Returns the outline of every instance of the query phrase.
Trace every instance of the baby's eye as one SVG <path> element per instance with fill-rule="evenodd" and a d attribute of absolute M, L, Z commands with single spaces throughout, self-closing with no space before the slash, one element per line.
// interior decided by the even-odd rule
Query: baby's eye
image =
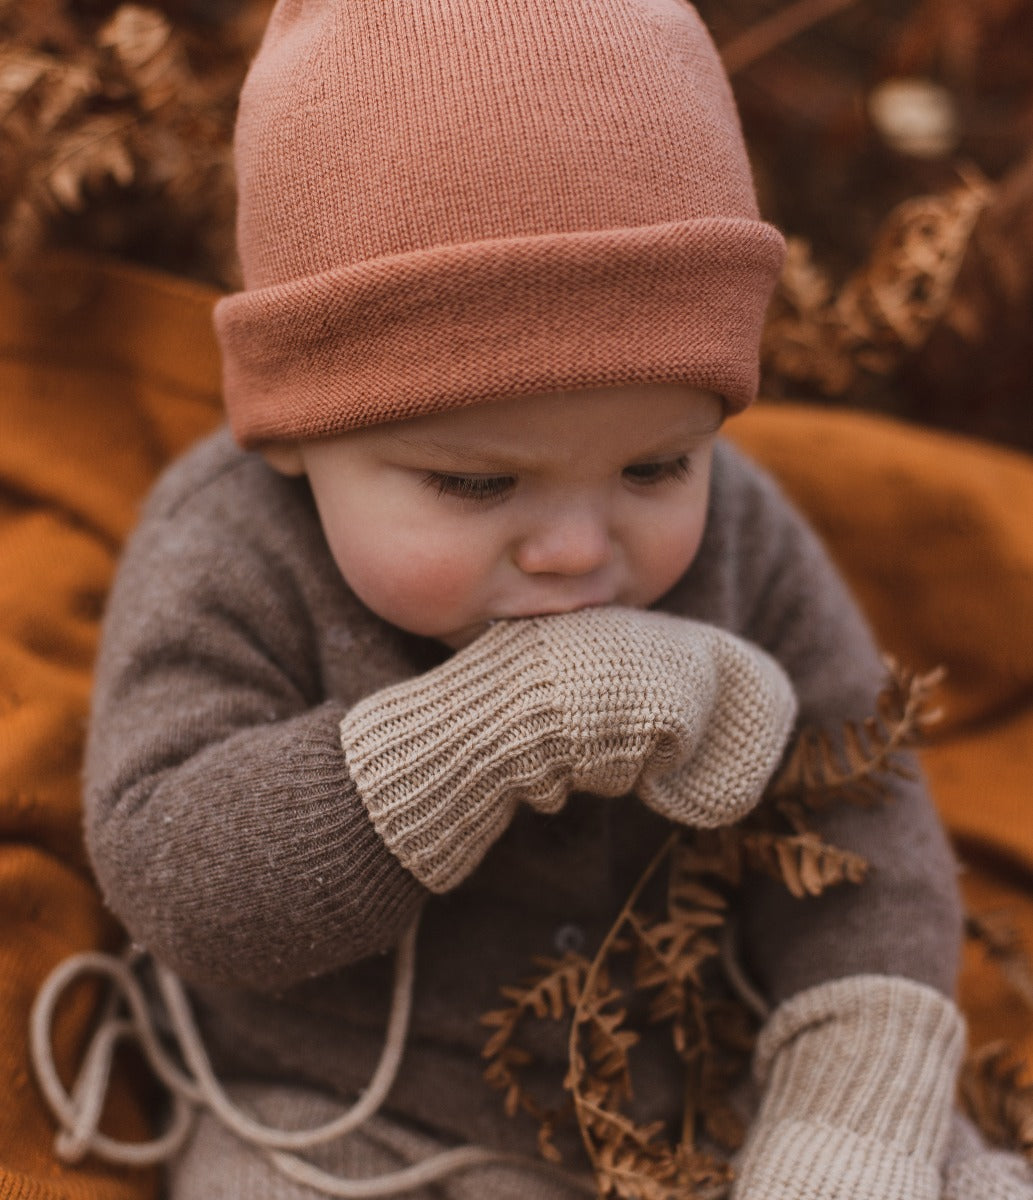
<path fill-rule="evenodd" d="M 508 476 L 470 476 L 433 472 L 429 472 L 424 481 L 425 486 L 433 487 L 439 495 L 453 496 L 464 500 L 483 501 L 497 499 L 508 493 L 515 485 L 515 478 Z"/>
<path fill-rule="evenodd" d="M 673 460 L 635 464 L 626 467 L 622 475 L 631 482 L 642 485 L 651 485 L 685 479 L 691 474 L 691 464 L 687 455 L 683 455 Z"/>

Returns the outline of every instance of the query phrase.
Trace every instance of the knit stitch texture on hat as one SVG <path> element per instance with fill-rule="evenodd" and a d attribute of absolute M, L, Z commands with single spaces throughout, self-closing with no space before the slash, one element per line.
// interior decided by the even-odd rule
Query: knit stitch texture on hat
<path fill-rule="evenodd" d="M 235 140 L 239 201 L 237 234 L 245 287 L 216 306 L 216 326 L 223 353 L 226 403 L 234 433 L 243 444 L 317 436 L 511 395 L 638 382 L 680 382 L 718 392 L 735 411 L 754 398 L 762 318 L 785 251 L 780 234 L 759 219 L 750 170 L 729 84 L 709 34 L 685 0 L 385 0 L 376 3 L 279 0 L 243 89 Z"/>

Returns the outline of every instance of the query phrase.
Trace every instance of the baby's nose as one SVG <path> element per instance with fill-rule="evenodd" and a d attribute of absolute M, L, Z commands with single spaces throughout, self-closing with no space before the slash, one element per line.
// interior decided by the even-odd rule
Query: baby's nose
<path fill-rule="evenodd" d="M 577 510 L 565 512 L 559 511 L 546 516 L 518 542 L 515 555 L 516 564 L 524 573 L 531 574 L 586 575 L 604 566 L 611 560 L 613 551 L 609 528 L 602 514 Z"/>

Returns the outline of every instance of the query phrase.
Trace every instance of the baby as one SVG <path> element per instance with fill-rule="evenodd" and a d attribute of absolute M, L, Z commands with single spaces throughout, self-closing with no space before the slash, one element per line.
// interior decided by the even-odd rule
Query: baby
<path fill-rule="evenodd" d="M 883 671 L 869 632 L 818 541 L 770 480 L 718 438 L 724 420 L 754 399 L 761 320 L 784 254 L 780 234 L 760 220 L 729 83 L 697 14 L 683 0 L 279 0 L 243 91 L 236 138 L 243 289 L 216 308 L 230 427 L 188 453 L 160 482 L 127 549 L 105 620 L 86 765 L 87 843 L 107 900 L 138 943 L 185 981 L 218 1074 L 235 1099 L 265 1120 L 295 1126 L 327 1120 L 369 1083 L 384 1039 L 394 950 L 421 913 L 411 1026 L 388 1100 L 350 1137 L 309 1156 L 323 1169 L 349 1178 L 392 1172 L 461 1143 L 533 1155 L 533 1140 L 483 1083 L 479 1018 L 540 954 L 596 946 L 669 825 L 727 825 L 755 806 L 795 724 L 836 727 L 871 714 Z M 923 784 L 894 777 L 891 800 L 874 811 L 837 806 L 817 817 L 822 834 L 873 864 L 868 882 L 800 904 L 772 883 L 753 882 L 741 932 L 742 954 L 772 1008 L 755 1059 L 762 1098 L 737 1170 L 736 1199 L 976 1200 L 943 1174 L 964 1028 L 952 1000 L 961 930 L 953 859 Z M 207 1113 L 169 1170 L 172 1197 L 314 1197 L 323 1183 L 242 1143 Z M 514 1158 L 421 1183 L 406 1175 L 375 1194 L 558 1199 L 582 1194 L 576 1177 L 544 1174 Z M 678 1120 L 681 1085 L 661 1062 L 645 1100 L 660 1115 Z"/>

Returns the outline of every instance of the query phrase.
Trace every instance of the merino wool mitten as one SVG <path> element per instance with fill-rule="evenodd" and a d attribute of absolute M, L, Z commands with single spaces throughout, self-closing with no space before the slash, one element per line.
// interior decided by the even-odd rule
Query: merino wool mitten
<path fill-rule="evenodd" d="M 421 676 L 375 693 L 351 709 L 340 725 L 341 739 L 353 780 L 378 832 L 398 859 L 433 892 L 447 892 L 468 875 L 507 826 L 520 802 L 543 812 L 557 812 L 573 791 L 612 797 L 634 791 L 655 810 L 679 823 L 709 827 L 732 823 L 753 809 L 780 759 L 796 713 L 795 693 L 781 668 L 762 650 L 718 628 L 667 614 L 611 607 L 528 619 L 500 621 L 444 663 Z"/>
<path fill-rule="evenodd" d="M 845 978 L 807 990 L 779 1006 L 762 1031 L 755 1052 L 755 1073 L 765 1092 L 747 1142 L 733 1192 L 735 1200 L 941 1200 L 942 1170 L 964 1040 L 964 1023 L 955 1005 L 934 989 L 903 978 L 869 975 Z"/>
<path fill-rule="evenodd" d="M 959 1113 L 955 1113 L 949 1145 L 941 1200 L 1033 1200 L 1033 1167 L 1019 1154 L 990 1147 L 970 1121 Z"/>
<path fill-rule="evenodd" d="M 950 1166 L 947 1170 L 941 1200 L 1033 1200 L 1033 1168 L 1017 1153 L 988 1149 L 962 1163 Z"/>

